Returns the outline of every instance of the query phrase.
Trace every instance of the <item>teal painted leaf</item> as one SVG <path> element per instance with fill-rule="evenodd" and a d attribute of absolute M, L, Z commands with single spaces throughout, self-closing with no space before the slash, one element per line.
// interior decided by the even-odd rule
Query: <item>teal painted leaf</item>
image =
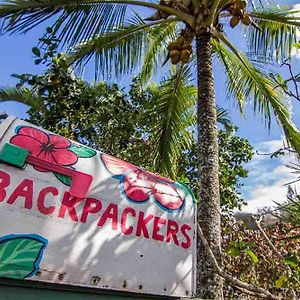
<path fill-rule="evenodd" d="M 47 245 L 47 240 L 42 237 L 38 235 L 30 234 L 26 234 L 22 235 L 8 235 L 0 238 L 0 277 L 4 277 L 18 279 L 22 279 L 30 277 L 35 275 L 39 268 L 39 264 L 43 256 L 43 252 Z"/>
<path fill-rule="evenodd" d="M 55 173 L 53 173 L 58 180 L 64 184 L 68 186 L 71 186 L 71 178 L 65 175 L 64 175 L 57 173 L 53 172 Z"/>
<path fill-rule="evenodd" d="M 96 151 L 93 149 L 83 146 L 72 144 L 68 149 L 75 153 L 76 154 L 78 158 L 90 158 L 96 155 Z"/>

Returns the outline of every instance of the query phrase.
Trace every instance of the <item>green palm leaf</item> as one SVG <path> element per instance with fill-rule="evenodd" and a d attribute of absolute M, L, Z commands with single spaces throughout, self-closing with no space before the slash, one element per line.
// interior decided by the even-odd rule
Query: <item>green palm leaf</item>
<path fill-rule="evenodd" d="M 43 100 L 40 96 L 36 95 L 30 90 L 22 87 L 23 88 L 0 88 L 0 102 L 13 101 L 30 106 L 31 107 L 38 111 L 43 111 L 45 110 L 45 106 Z"/>
<path fill-rule="evenodd" d="M 194 112 L 197 95 L 197 91 L 196 87 L 192 85 L 191 74 L 190 70 L 185 66 L 180 66 L 175 71 L 171 71 L 169 75 L 160 85 L 158 91 L 155 108 L 152 113 L 157 114 L 159 118 L 154 130 L 153 136 L 155 141 L 154 158 L 154 167 L 164 175 L 174 178 L 176 177 L 177 168 L 176 163 L 183 150 L 189 147 L 192 141 L 192 133 L 189 129 L 194 123 Z"/>
<path fill-rule="evenodd" d="M 0 31 L 15 33 L 26 32 L 41 23 L 55 17 L 54 23 L 52 26 L 52 37 L 56 37 L 64 43 L 62 44 L 74 45 L 79 42 L 89 39 L 106 31 L 114 27 L 118 28 L 123 25 L 127 5 L 134 5 L 156 9 L 178 17 L 189 25 L 193 24 L 194 20 L 191 16 L 176 9 L 163 5 L 151 2 L 136 0 L 99 0 L 95 1 L 73 0 L 5 0 L 0 6 L 0 17 L 3 21 L 1 26 Z"/>
<path fill-rule="evenodd" d="M 64 44 L 73 45 L 81 41 L 92 37 L 114 26 L 118 26 L 123 24 L 126 8 L 125 4 L 106 3 L 99 3 L 91 1 L 49 0 L 40 1 L 36 0 L 20 1 L 22 0 L 12 0 L 0 5 L 0 15 L 4 20 L 2 27 L 3 31 L 8 31 L 12 33 L 21 33 L 29 30 L 41 23 L 55 16 L 56 20 L 52 26 L 52 36 L 57 36 L 58 39 L 63 41 Z"/>
<path fill-rule="evenodd" d="M 233 125 L 229 115 L 229 112 L 225 109 L 217 105 L 216 109 L 217 111 L 217 122 L 222 125 L 224 126 L 224 127 L 227 131 L 231 131 L 233 129 Z M 196 104 L 195 105 L 196 107 Z"/>
<path fill-rule="evenodd" d="M 175 19 L 164 20 L 147 24 L 137 15 L 132 20 L 123 26 L 107 32 L 91 39 L 75 47 L 68 58 L 69 62 L 86 63 L 95 55 L 96 73 L 110 74 L 112 71 L 117 76 L 132 71 L 138 66 L 143 64 L 144 66 L 141 72 L 143 81 L 150 77 L 153 69 L 158 65 L 157 54 L 164 51 L 164 39 L 173 33 L 175 28 Z M 142 60 L 144 52 L 146 52 L 144 65 Z M 101 65 L 101 70 L 97 68 Z"/>
<path fill-rule="evenodd" d="M 147 81 L 157 69 L 157 68 L 161 67 L 162 62 L 166 59 L 168 53 L 166 45 L 168 44 L 168 42 L 175 39 L 176 27 L 176 18 L 174 21 L 166 23 L 166 22 L 160 24 L 151 28 L 153 29 L 149 32 L 148 39 L 148 46 L 145 45 L 145 53 L 144 57 L 143 66 L 140 73 L 140 77 L 143 82 Z"/>
<path fill-rule="evenodd" d="M 286 7 L 284 8 L 274 8 L 270 9 L 264 8 L 253 12 L 249 14 L 256 22 L 259 26 L 260 30 L 250 26 L 248 30 L 249 47 L 250 53 L 258 54 L 266 58 L 274 57 L 273 56 L 275 52 L 276 59 L 283 59 L 290 57 L 293 45 L 297 42 L 297 31 L 300 26 L 300 10 L 293 9 L 292 7 Z"/>
<path fill-rule="evenodd" d="M 299 154 L 300 152 L 300 133 L 293 123 L 287 106 L 283 101 L 283 95 L 276 88 L 277 85 L 272 78 L 256 68 L 252 65 L 245 55 L 241 54 L 222 34 L 216 32 L 216 36 L 224 43 L 224 45 L 217 41 L 213 42 L 215 50 L 228 75 L 228 95 L 233 97 L 239 100 L 239 103 L 243 104 L 246 100 L 253 97 L 254 109 L 259 111 L 265 118 L 268 126 L 270 126 L 272 111 L 283 128 L 288 142 L 292 145 Z M 231 75 L 235 73 L 235 77 Z"/>

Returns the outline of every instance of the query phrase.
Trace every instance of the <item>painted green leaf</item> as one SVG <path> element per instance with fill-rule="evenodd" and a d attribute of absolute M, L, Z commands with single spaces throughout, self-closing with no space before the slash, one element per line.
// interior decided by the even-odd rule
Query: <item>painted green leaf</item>
<path fill-rule="evenodd" d="M 284 286 L 283 285 L 287 282 L 288 278 L 286 275 L 282 275 L 282 276 L 278 278 L 275 282 L 275 286 L 276 288 L 280 288 Z"/>
<path fill-rule="evenodd" d="M 40 262 L 42 258 L 43 252 L 47 244 L 47 240 L 37 235 L 26 234 L 22 235 L 8 235 L 0 238 L 0 277 L 4 277 L 18 279 L 22 279 L 30 277 L 35 275 L 38 270 Z"/>
<path fill-rule="evenodd" d="M 64 184 L 68 186 L 71 186 L 71 178 L 65 175 L 64 175 L 57 173 L 53 172 L 55 173 L 53 173 L 58 180 Z"/>
<path fill-rule="evenodd" d="M 259 260 L 257 256 L 256 255 L 252 250 L 249 249 L 245 251 L 250 257 L 252 262 L 253 263 L 255 264 L 259 262 Z"/>
<path fill-rule="evenodd" d="M 96 155 L 96 151 L 93 149 L 83 146 L 72 144 L 68 149 L 75 153 L 76 154 L 78 158 L 90 158 Z"/>

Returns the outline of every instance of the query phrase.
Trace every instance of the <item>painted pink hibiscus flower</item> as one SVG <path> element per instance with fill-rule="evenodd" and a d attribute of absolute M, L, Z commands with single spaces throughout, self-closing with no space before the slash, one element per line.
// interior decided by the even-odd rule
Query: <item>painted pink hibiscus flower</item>
<path fill-rule="evenodd" d="M 164 209 L 168 211 L 176 211 L 182 208 L 184 204 L 184 192 L 176 186 L 174 182 L 171 180 L 153 173 L 146 171 L 131 164 L 105 154 L 102 154 L 102 161 L 109 172 L 113 174 L 121 180 L 126 197 L 133 202 L 146 202 L 150 197 L 152 195 L 157 203 Z"/>
<path fill-rule="evenodd" d="M 45 161 L 57 164 L 64 166 L 68 166 L 72 165 L 76 163 L 78 159 L 75 153 L 67 149 L 72 145 L 70 141 L 60 136 L 52 134 L 48 134 L 38 129 L 32 127 L 28 127 L 24 126 L 19 128 L 16 135 L 11 138 L 10 143 L 28 150 L 31 155 L 39 158 Z M 34 166 L 35 169 L 39 171 L 46 172 L 48 171 L 39 167 Z"/>

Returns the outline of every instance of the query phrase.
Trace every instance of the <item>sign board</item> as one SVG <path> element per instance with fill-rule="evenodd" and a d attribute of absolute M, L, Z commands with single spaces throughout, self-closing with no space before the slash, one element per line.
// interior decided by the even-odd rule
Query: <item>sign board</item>
<path fill-rule="evenodd" d="M 195 291 L 195 272 L 196 230 L 195 219 L 196 207 L 189 189 L 184 185 L 144 170 L 134 165 L 71 141 L 13 117 L 8 117 L 0 126 L 0 277 L 19 278 L 31 280 L 146 294 L 180 297 L 192 297 Z"/>

